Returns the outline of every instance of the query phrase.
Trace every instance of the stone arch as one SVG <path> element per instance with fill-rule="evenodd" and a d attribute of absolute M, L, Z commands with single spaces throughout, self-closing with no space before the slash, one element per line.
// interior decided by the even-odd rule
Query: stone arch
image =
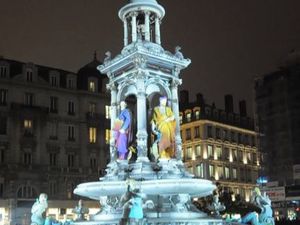
<path fill-rule="evenodd" d="M 157 96 L 166 96 L 170 101 L 172 98 L 171 91 L 166 83 L 160 80 L 152 79 L 150 79 L 147 83 L 146 89 L 146 93 L 150 108 L 154 108 L 158 104 L 157 100 L 158 102 Z"/>
<path fill-rule="evenodd" d="M 126 84 L 121 85 L 118 92 L 117 98 L 117 102 L 119 102 L 126 99 L 128 96 L 132 95 L 137 96 L 137 89 L 135 84 L 133 83 L 127 84 L 129 83 L 124 83 Z"/>

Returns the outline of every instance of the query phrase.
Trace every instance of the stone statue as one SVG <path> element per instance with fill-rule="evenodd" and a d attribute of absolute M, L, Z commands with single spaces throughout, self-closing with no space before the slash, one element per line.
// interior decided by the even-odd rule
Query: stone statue
<path fill-rule="evenodd" d="M 177 57 L 179 59 L 183 60 L 184 58 L 184 57 L 181 51 L 180 52 L 181 48 L 180 46 L 176 46 L 175 49 L 175 57 Z"/>
<path fill-rule="evenodd" d="M 131 123 L 132 119 L 131 118 L 131 114 L 130 110 L 126 108 L 127 106 L 126 102 L 125 101 L 121 101 L 120 105 L 121 111 L 118 117 L 118 119 L 116 119 L 114 129 L 113 127 L 114 132 L 115 144 L 117 149 L 118 155 L 118 159 L 121 160 L 125 160 L 128 150 L 128 145 L 132 138 L 131 129 Z"/>
<path fill-rule="evenodd" d="M 138 190 L 137 186 L 136 181 L 131 179 L 127 179 L 129 180 L 126 180 L 127 185 L 127 189 L 126 193 L 122 196 L 120 201 L 121 205 L 123 208 L 123 217 L 121 225 L 122 224 L 128 224 L 132 225 L 137 224 L 143 224 L 144 216 L 143 212 L 143 208 L 153 209 L 154 205 L 153 201 L 149 200 L 145 202 L 143 201 L 146 197 L 145 195 L 141 193 L 139 188 Z"/>
<path fill-rule="evenodd" d="M 159 102 L 160 100 L 160 105 L 154 108 L 154 111 L 152 121 L 151 121 L 153 133 L 157 136 L 157 140 L 159 153 L 160 158 L 169 159 L 173 157 L 174 156 L 175 142 L 175 132 L 176 124 L 174 115 L 172 109 L 169 107 L 167 107 L 167 97 L 163 96 L 165 97 L 160 97 Z"/>
<path fill-rule="evenodd" d="M 86 206 L 85 208 L 81 199 L 78 201 L 78 205 L 71 211 L 77 216 L 76 221 L 84 221 L 85 219 L 85 214 L 88 214 L 89 212 L 89 210 Z"/>
<path fill-rule="evenodd" d="M 212 214 L 213 215 L 217 217 L 220 217 L 220 212 L 224 211 L 226 208 L 223 204 L 219 202 L 219 195 L 215 190 L 213 197 L 212 202 L 209 206 L 208 204 L 208 210 L 210 210 Z"/>
<path fill-rule="evenodd" d="M 33 205 L 31 211 L 32 214 L 31 219 L 31 225 L 44 225 L 45 221 L 45 214 L 48 207 L 48 205 L 47 198 L 48 198 L 47 194 L 43 193 L 42 192 L 39 196 L 39 197 Z"/>
<path fill-rule="evenodd" d="M 241 222 L 246 224 L 247 223 L 251 223 L 251 225 L 275 225 L 274 219 L 272 215 L 273 213 L 271 206 L 271 201 L 269 197 L 265 193 L 262 195 L 260 190 L 257 186 L 254 190 L 251 202 L 261 209 L 261 213 L 259 214 L 255 212 L 251 212 L 242 217 Z"/>
<path fill-rule="evenodd" d="M 110 61 L 111 60 L 111 56 L 112 56 L 110 51 L 108 51 L 105 53 L 105 57 L 103 63 L 104 61 L 104 64 Z"/>

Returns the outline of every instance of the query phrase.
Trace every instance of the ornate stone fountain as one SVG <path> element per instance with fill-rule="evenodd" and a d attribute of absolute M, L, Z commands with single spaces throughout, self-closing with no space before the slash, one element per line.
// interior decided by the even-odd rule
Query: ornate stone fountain
<path fill-rule="evenodd" d="M 146 205 L 143 210 L 144 220 L 149 224 L 196 224 L 211 225 L 222 224 L 221 220 L 209 218 L 206 214 L 196 209 L 191 202 L 192 198 L 210 195 L 216 187 L 211 181 L 202 179 L 195 179 L 192 174 L 187 172 L 182 161 L 182 142 L 180 134 L 180 129 L 178 97 L 178 86 L 182 81 L 179 76 L 181 70 L 185 68 L 191 63 L 191 59 L 186 59 L 180 51 L 180 47 L 176 47 L 174 53 L 164 50 L 161 45 L 160 24 L 165 14 L 165 9 L 154 0 L 130 0 L 119 12 L 119 16 L 124 25 L 124 47 L 121 53 L 113 58 L 110 52 L 106 53 L 104 64 L 97 67 L 101 73 L 107 74 L 109 81 L 107 88 L 111 93 L 111 124 L 112 134 L 110 140 L 110 162 L 107 166 L 107 174 L 98 181 L 80 184 L 75 188 L 74 193 L 100 202 L 101 209 L 90 221 L 77 223 L 84 224 L 121 224 L 124 218 L 124 198 L 134 190 L 138 190 L 144 200 L 150 202 L 151 207 Z M 136 130 L 133 148 L 137 154 L 136 161 L 131 161 L 118 158 L 118 150 L 116 146 L 115 126 L 119 114 L 118 105 L 130 96 L 136 98 L 136 113 L 131 115 L 130 125 L 136 126 Z M 160 129 L 155 121 L 153 122 L 153 110 L 159 97 L 166 96 L 170 103 L 169 107 L 173 115 L 169 117 L 174 127 L 172 134 L 173 145 L 172 153 L 162 155 L 160 150 L 160 158 L 150 157 L 154 155 L 154 146 L 155 140 L 161 140 Z M 125 129 L 122 134 L 127 133 L 129 129 Z"/>

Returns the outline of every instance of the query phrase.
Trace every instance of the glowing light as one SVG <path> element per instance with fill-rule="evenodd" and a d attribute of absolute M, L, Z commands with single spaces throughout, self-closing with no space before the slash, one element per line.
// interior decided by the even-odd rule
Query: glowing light
<path fill-rule="evenodd" d="M 229 162 L 233 162 L 233 160 L 232 151 L 230 149 L 229 156 Z"/>
<path fill-rule="evenodd" d="M 192 160 L 195 161 L 196 160 L 196 156 L 194 151 L 192 151 Z"/>

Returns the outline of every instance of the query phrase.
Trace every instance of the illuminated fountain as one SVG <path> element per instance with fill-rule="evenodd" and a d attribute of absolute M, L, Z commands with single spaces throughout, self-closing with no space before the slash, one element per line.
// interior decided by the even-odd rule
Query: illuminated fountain
<path fill-rule="evenodd" d="M 209 196 L 216 187 L 211 181 L 202 179 L 195 179 L 192 174 L 187 172 L 182 161 L 182 144 L 179 123 L 178 87 L 182 82 L 179 76 L 181 70 L 186 68 L 190 63 L 190 59 L 186 59 L 180 51 L 180 47 L 176 47 L 173 53 L 164 50 L 161 44 L 160 25 L 165 13 L 165 9 L 154 0 L 131 0 L 119 12 L 119 16 L 124 25 L 124 47 L 119 55 L 112 57 L 110 52 L 106 53 L 105 63 L 97 68 L 104 74 L 108 74 L 109 82 L 106 87 L 111 93 L 111 127 L 112 133 L 110 141 L 110 162 L 107 166 L 107 174 L 98 181 L 80 184 L 74 189 L 75 194 L 99 201 L 101 205 L 100 212 L 93 216 L 92 221 L 76 222 L 82 224 L 119 224 L 124 218 L 124 196 L 132 191 L 137 190 L 147 203 L 143 211 L 144 217 L 148 224 L 202 224 L 209 225 L 222 224 L 221 220 L 209 218 L 205 213 L 201 212 L 191 203 L 191 198 Z M 116 146 L 116 123 L 126 106 L 122 101 L 127 101 L 134 95 L 135 103 L 130 118 L 131 131 L 135 131 L 132 149 L 137 153 L 136 160 L 124 160 Z M 160 110 L 167 115 L 169 111 L 167 124 L 171 130 L 170 144 L 167 150 L 162 150 L 161 140 L 165 138 L 163 133 L 165 128 L 153 117 L 158 102 L 160 98 Z M 166 97 L 170 103 L 169 107 L 165 105 Z M 119 133 L 123 134 L 128 133 L 128 128 Z M 155 144 L 160 152 L 156 153 Z M 122 112 L 118 107 L 121 102 Z"/>

